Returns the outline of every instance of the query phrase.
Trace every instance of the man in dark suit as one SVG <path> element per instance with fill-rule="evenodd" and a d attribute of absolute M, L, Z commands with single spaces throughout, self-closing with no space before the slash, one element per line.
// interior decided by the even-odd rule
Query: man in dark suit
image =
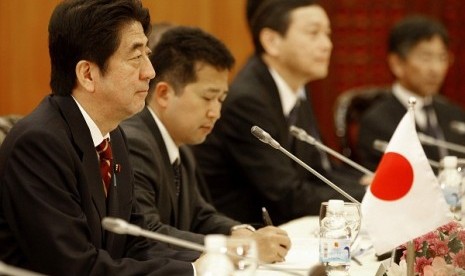
<path fill-rule="evenodd" d="M 448 48 L 449 39 L 448 34 L 443 25 L 433 19 L 422 16 L 411 16 L 397 23 L 390 32 L 388 43 L 388 61 L 390 68 L 396 79 L 392 89 L 392 93 L 369 109 L 364 115 L 361 122 L 358 143 L 358 152 L 363 164 L 372 170 L 376 169 L 382 155 L 380 151 L 374 148 L 374 140 L 389 141 L 397 126 L 407 109 L 409 97 L 414 97 L 418 100 L 415 106 L 415 118 L 418 131 L 438 139 L 465 145 L 464 135 L 452 128 L 454 121 L 465 124 L 465 112 L 461 107 L 449 101 L 445 97 L 438 95 L 450 65 L 450 54 Z M 446 155 L 456 155 L 464 158 L 462 154 L 433 146 L 423 145 L 427 157 L 434 161 L 439 161 Z"/>
<path fill-rule="evenodd" d="M 360 176 L 343 176 L 344 182 L 352 182 L 346 185 L 333 177 L 337 174 L 326 156 L 311 146 L 292 138 L 289 131 L 289 125 L 297 125 L 319 139 L 319 133 L 306 87 L 308 82 L 326 77 L 332 45 L 330 38 L 330 25 L 328 17 L 322 7 L 310 0 L 265 0 L 254 6 L 256 1 L 249 1 L 248 6 L 255 10 L 246 12 L 251 19 L 249 23 L 255 48 L 255 53 L 240 71 L 230 87 L 230 93 L 224 104 L 221 117 L 212 133 L 204 143 L 194 148 L 194 152 L 211 191 L 215 206 L 222 212 L 236 219 L 251 223 L 259 221 L 261 217 L 260 208 L 266 205 L 275 223 L 282 223 L 301 216 L 318 214 L 321 202 L 334 198 L 342 198 L 339 194 L 280 152 L 262 143 L 250 134 L 251 126 L 257 125 L 266 131 L 282 145 L 319 172 L 332 179 L 357 198 L 361 198 L 365 189 L 357 183 Z"/>
<path fill-rule="evenodd" d="M 150 85 L 146 108 L 140 113 L 122 123 L 122 127 L 127 136 L 131 161 L 134 166 L 135 176 L 136 197 L 151 230 L 172 235 L 199 243 L 203 243 L 204 235 L 214 233 L 251 236 L 257 240 L 260 260 L 267 262 L 282 261 L 290 246 L 290 242 L 285 231 L 269 226 L 256 231 L 249 225 L 244 225 L 217 212 L 215 208 L 205 200 L 198 187 L 204 185 L 193 156 L 187 145 L 202 143 L 220 115 L 220 109 L 228 90 L 228 74 L 235 60 L 222 42 L 199 29 L 186 27 L 172 27 L 163 34 L 160 40 L 153 50 L 151 61 L 157 71 L 157 75 Z"/>
<path fill-rule="evenodd" d="M 143 107 L 149 84 L 155 73 L 148 57 L 147 34 L 150 29 L 150 15 L 138 0 L 73 0 L 61 2 L 55 9 L 49 22 L 49 48 L 52 68 L 51 79 L 52 95 L 47 96 L 34 111 L 15 125 L 6 138 L 0 149 L 0 261 L 50 275 L 194 275 L 192 262 L 200 256 L 198 252 L 176 251 L 163 244 L 149 241 L 144 238 L 113 234 L 102 228 L 101 221 L 105 216 L 118 217 L 145 228 L 143 219 L 134 203 L 133 178 L 124 135 L 118 126 L 119 122 L 140 111 Z"/>

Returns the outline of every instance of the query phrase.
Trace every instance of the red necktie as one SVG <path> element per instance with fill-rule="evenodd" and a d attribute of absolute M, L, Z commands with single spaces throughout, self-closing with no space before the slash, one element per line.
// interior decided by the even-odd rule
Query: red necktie
<path fill-rule="evenodd" d="M 105 195 L 107 196 L 110 187 L 112 162 L 113 162 L 112 157 L 112 152 L 110 143 L 108 138 L 102 141 L 96 148 L 99 157 L 100 165 L 100 170 L 102 178 L 104 189 Z"/>

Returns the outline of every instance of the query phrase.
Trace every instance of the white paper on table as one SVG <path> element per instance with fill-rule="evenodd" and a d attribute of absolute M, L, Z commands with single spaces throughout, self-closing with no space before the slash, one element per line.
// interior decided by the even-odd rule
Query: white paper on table
<path fill-rule="evenodd" d="M 283 262 L 272 264 L 267 265 L 267 267 L 273 267 L 279 269 L 299 270 L 303 270 L 307 271 L 314 266 L 319 264 L 319 240 L 315 238 L 307 237 L 291 237 L 292 246 L 286 257 L 286 260 Z"/>

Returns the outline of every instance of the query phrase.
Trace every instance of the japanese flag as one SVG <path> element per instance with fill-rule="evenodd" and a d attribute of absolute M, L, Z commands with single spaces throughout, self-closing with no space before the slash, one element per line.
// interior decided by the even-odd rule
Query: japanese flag
<path fill-rule="evenodd" d="M 406 242 L 433 230 L 451 220 L 447 218 L 449 208 L 442 193 L 438 181 L 433 172 L 418 138 L 415 127 L 413 110 L 410 108 L 399 124 L 391 139 L 379 164 L 372 183 L 365 195 L 362 202 L 362 214 L 363 222 L 370 236 L 377 254 L 383 254 Z"/>

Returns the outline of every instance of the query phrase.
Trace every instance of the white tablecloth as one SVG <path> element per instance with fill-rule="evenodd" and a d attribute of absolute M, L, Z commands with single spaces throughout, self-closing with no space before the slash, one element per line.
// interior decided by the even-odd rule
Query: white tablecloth
<path fill-rule="evenodd" d="M 257 271 L 256 275 L 260 276 L 287 275 L 291 275 L 289 273 L 271 270 L 274 269 L 279 269 L 293 272 L 293 275 L 308 275 L 309 270 L 315 265 L 319 264 L 319 241 L 316 235 L 319 229 L 318 217 L 304 217 L 279 226 L 283 229 L 286 230 L 291 238 L 292 246 L 284 263 L 271 264 L 266 267 L 260 267 Z M 352 249 L 351 255 L 358 255 L 357 259 L 363 264 L 361 266 L 354 261 L 351 261 L 350 274 L 357 276 L 374 276 L 380 265 L 375 256 L 374 251 L 371 247 L 371 243 L 362 229 L 360 235 L 360 239 L 357 246 Z M 360 248 L 363 252 L 360 256 L 358 251 Z"/>

